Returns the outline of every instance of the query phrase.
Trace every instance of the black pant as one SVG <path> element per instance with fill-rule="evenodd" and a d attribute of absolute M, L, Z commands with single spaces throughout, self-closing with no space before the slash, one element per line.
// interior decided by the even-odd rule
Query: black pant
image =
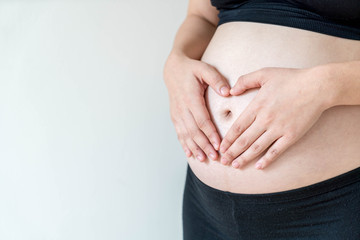
<path fill-rule="evenodd" d="M 235 239 L 244 240 L 270 239 L 293 240 L 360 240 L 360 167 L 332 178 L 308 186 L 281 192 L 258 194 L 241 194 L 218 190 L 207 185 L 197 178 L 188 164 L 182 207 L 183 233 L 184 240 L 231 240 Z"/>

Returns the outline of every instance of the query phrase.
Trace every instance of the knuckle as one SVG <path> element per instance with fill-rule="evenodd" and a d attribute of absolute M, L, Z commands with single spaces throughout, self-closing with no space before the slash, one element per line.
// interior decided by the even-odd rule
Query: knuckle
<path fill-rule="evenodd" d="M 185 138 L 184 141 L 186 145 L 187 145 L 189 149 L 193 150 L 193 146 L 194 146 L 192 143 L 190 138 Z"/>
<path fill-rule="evenodd" d="M 279 153 L 279 149 L 277 148 L 271 148 L 270 150 L 269 148 L 269 153 L 271 157 L 274 157 L 278 155 Z"/>
<path fill-rule="evenodd" d="M 205 118 L 200 120 L 199 119 L 198 126 L 201 128 L 199 129 L 203 129 L 206 128 L 209 124 L 210 126 L 211 122 L 210 118 Z"/>
<path fill-rule="evenodd" d="M 209 81 L 208 77 L 209 73 L 208 66 L 206 64 L 202 64 L 199 69 L 198 74 L 197 76 L 200 81 L 203 82 L 204 82 L 208 83 Z"/>
<path fill-rule="evenodd" d="M 248 144 L 248 140 L 245 138 L 241 138 L 236 141 L 236 142 L 238 146 L 242 148 L 247 146 Z"/>
<path fill-rule="evenodd" d="M 200 148 L 194 143 L 190 145 L 192 146 L 190 148 L 193 153 L 200 153 Z"/>
<path fill-rule="evenodd" d="M 258 105 L 257 99 L 253 101 L 247 106 L 249 106 L 248 111 L 249 109 L 249 116 L 250 116 L 252 121 L 256 120 L 258 114 L 258 110 L 262 108 L 263 106 L 259 104 Z"/>
<path fill-rule="evenodd" d="M 210 129 L 206 134 L 209 140 L 211 139 L 215 140 L 213 139 L 217 139 L 218 136 L 215 130 L 214 132 L 214 129 Z"/>
<path fill-rule="evenodd" d="M 205 63 L 203 65 L 203 72 L 207 74 L 212 74 L 213 70 L 214 72 L 214 68 L 211 64 Z"/>
<path fill-rule="evenodd" d="M 203 133 L 200 129 L 196 129 L 198 130 L 195 130 L 195 134 L 194 136 L 197 140 L 198 138 L 198 142 L 203 142 L 205 141 L 206 143 L 206 138 L 205 138 Z"/>
<path fill-rule="evenodd" d="M 259 153 L 261 149 L 261 146 L 259 144 L 255 143 L 254 143 L 251 148 L 250 150 L 254 153 Z"/>
<path fill-rule="evenodd" d="M 230 160 L 235 158 L 236 157 L 235 154 L 232 150 L 228 150 L 225 155 L 226 158 Z"/>
<path fill-rule="evenodd" d="M 194 154 L 197 153 L 194 151 L 194 147 L 192 146 L 188 146 L 189 152 L 190 152 Z"/>
<path fill-rule="evenodd" d="M 270 148 L 265 155 L 265 156 L 262 157 L 262 159 L 264 163 L 264 165 L 266 165 L 271 162 L 272 162 L 277 158 L 279 154 L 279 150 L 276 148 Z"/>
<path fill-rule="evenodd" d="M 242 128 L 241 125 L 236 124 L 238 125 L 234 126 L 234 132 L 238 134 L 240 134 L 242 132 Z"/>
<path fill-rule="evenodd" d="M 195 154 L 196 152 L 196 150 L 194 146 L 191 146 L 190 148 L 191 152 Z"/>
<path fill-rule="evenodd" d="M 201 148 L 197 147 L 196 146 L 195 151 L 198 155 L 203 156 L 204 154 L 204 153 Z"/>
<path fill-rule="evenodd" d="M 195 138 L 199 135 L 199 130 L 197 129 L 191 129 L 189 132 L 189 136 L 194 139 Z"/>
<path fill-rule="evenodd" d="M 263 122 L 264 125 L 266 126 L 270 125 L 273 121 L 275 117 L 274 115 L 275 114 L 270 112 L 264 119 Z"/>
<path fill-rule="evenodd" d="M 222 142 L 224 143 L 221 143 L 225 146 L 229 146 L 230 145 L 230 141 L 226 138 L 223 138 Z"/>
<path fill-rule="evenodd" d="M 204 147 L 204 151 L 208 154 L 210 154 L 211 153 L 213 148 L 212 147 L 210 144 L 206 144 Z"/>
<path fill-rule="evenodd" d="M 201 134 L 197 134 L 194 138 L 194 140 L 198 145 L 200 148 L 205 149 L 207 145 L 208 142 L 207 141 L 205 137 Z"/>
<path fill-rule="evenodd" d="M 223 80 L 222 77 L 218 74 L 213 74 L 213 77 L 215 85 L 219 85 L 223 84 Z"/>

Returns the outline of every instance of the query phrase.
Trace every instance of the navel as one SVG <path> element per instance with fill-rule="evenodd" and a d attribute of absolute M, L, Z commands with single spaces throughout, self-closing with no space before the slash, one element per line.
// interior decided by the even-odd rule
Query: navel
<path fill-rule="evenodd" d="M 225 111 L 224 109 L 223 116 L 223 117 L 227 119 L 232 117 L 232 111 L 230 109 L 226 109 Z"/>

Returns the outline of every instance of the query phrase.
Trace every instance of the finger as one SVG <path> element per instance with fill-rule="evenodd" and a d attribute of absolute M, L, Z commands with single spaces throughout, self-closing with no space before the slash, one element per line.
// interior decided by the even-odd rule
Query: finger
<path fill-rule="evenodd" d="M 255 88 L 259 88 L 263 85 L 265 69 L 261 69 L 256 71 L 243 75 L 238 78 L 236 83 L 230 91 L 231 96 L 232 95 L 239 95 L 243 93 L 245 91 L 249 89 Z"/>
<path fill-rule="evenodd" d="M 237 161 L 238 165 L 239 169 L 240 168 L 244 166 L 253 160 L 269 147 L 272 143 L 280 137 L 280 135 L 276 135 L 270 131 L 265 131 L 249 148 L 236 159 L 233 161 Z"/>
<path fill-rule="evenodd" d="M 190 137 L 185 140 L 185 141 L 187 145 L 190 149 L 194 156 L 195 157 L 200 161 L 203 162 L 205 161 L 206 157 L 205 155 L 198 145 L 190 138 Z"/>
<path fill-rule="evenodd" d="M 188 146 L 186 145 L 185 141 L 181 141 L 181 144 L 183 148 L 186 155 L 187 158 L 188 156 L 188 158 L 192 156 L 192 153 Z"/>
<path fill-rule="evenodd" d="M 180 143 L 186 155 L 186 157 L 189 157 L 187 158 L 191 157 L 192 153 L 191 151 L 185 142 L 185 140 L 180 140 Z"/>
<path fill-rule="evenodd" d="M 266 130 L 264 126 L 265 125 L 259 124 L 255 121 L 238 139 L 234 142 L 224 154 L 221 161 L 225 163 L 226 164 L 232 161 L 236 158 L 244 151 L 260 136 L 266 131 Z M 234 164 L 238 163 L 236 162 L 236 160 Z M 236 165 L 233 167 L 237 167 Z"/>
<path fill-rule="evenodd" d="M 226 78 L 221 74 L 219 72 L 216 68 L 208 64 L 203 62 L 199 62 L 199 65 L 195 68 L 194 69 L 194 75 L 200 80 L 205 82 L 212 88 L 221 96 L 229 96 L 230 90 L 230 86 Z"/>
<path fill-rule="evenodd" d="M 185 141 L 185 137 L 186 131 L 185 127 L 183 126 L 184 125 L 179 123 L 175 125 L 175 128 L 177 133 L 177 137 L 186 155 L 186 157 L 191 157 L 192 153 L 190 149 L 187 145 Z"/>
<path fill-rule="evenodd" d="M 189 110 L 188 113 L 184 116 L 186 117 L 186 121 L 187 129 L 191 139 L 200 147 L 202 151 L 204 151 L 206 155 L 210 157 L 211 159 L 216 160 L 218 155 L 209 141 L 209 140 L 206 136 L 202 131 L 202 130 L 198 128 L 195 120 L 193 116 Z"/>
<path fill-rule="evenodd" d="M 207 137 L 208 141 L 210 141 L 214 149 L 218 150 L 220 145 L 220 137 L 210 117 L 210 115 L 206 107 L 205 99 L 203 97 L 199 96 L 198 97 L 194 97 L 194 99 L 191 105 L 190 106 L 190 111 L 192 116 L 191 119 L 195 119 L 194 125 L 198 126 L 205 135 Z"/>
<path fill-rule="evenodd" d="M 171 112 L 170 116 L 175 128 L 177 136 L 178 139 L 187 157 L 191 157 L 192 153 L 190 149 L 185 142 L 187 131 L 181 118 L 179 115 L 179 112 L 184 112 L 184 110 L 182 110 L 176 113 L 172 112 Z"/>
<path fill-rule="evenodd" d="M 255 112 L 251 111 L 247 111 L 253 107 L 248 107 L 251 105 L 247 105 L 249 106 L 243 111 L 230 128 L 223 139 L 220 145 L 220 151 L 221 153 L 225 153 L 225 152 L 244 131 L 255 121 L 256 116 Z"/>
<path fill-rule="evenodd" d="M 264 168 L 276 160 L 282 152 L 283 152 L 293 143 L 289 139 L 284 136 L 282 136 L 270 147 L 266 153 L 262 158 L 258 160 L 255 166 L 256 169 L 262 169 Z"/>

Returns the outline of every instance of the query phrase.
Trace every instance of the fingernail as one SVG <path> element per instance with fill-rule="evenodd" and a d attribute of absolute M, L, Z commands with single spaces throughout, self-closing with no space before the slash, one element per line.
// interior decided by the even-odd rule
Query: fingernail
<path fill-rule="evenodd" d="M 224 148 L 226 147 L 222 146 L 220 148 L 220 152 L 224 153 L 226 149 Z"/>
<path fill-rule="evenodd" d="M 260 160 L 256 163 L 255 168 L 260 169 L 262 169 L 262 160 Z"/>
<path fill-rule="evenodd" d="M 198 160 L 201 160 L 199 161 L 203 160 L 203 158 L 199 153 L 197 156 Z"/>
<path fill-rule="evenodd" d="M 222 95 L 227 95 L 229 91 L 229 89 L 228 88 L 224 86 L 224 87 L 221 88 L 220 91 Z"/>
<path fill-rule="evenodd" d="M 226 158 L 222 158 L 221 161 L 221 163 L 225 165 L 228 164 L 228 160 Z"/>
<path fill-rule="evenodd" d="M 210 153 L 209 155 L 214 161 L 215 159 L 215 155 L 212 153 Z"/>
<path fill-rule="evenodd" d="M 232 165 L 234 168 L 238 168 L 239 167 L 239 163 L 237 161 L 233 161 L 232 164 Z"/>
<path fill-rule="evenodd" d="M 219 145 L 215 140 L 213 140 L 212 144 L 216 151 L 217 149 L 218 151 Z"/>

